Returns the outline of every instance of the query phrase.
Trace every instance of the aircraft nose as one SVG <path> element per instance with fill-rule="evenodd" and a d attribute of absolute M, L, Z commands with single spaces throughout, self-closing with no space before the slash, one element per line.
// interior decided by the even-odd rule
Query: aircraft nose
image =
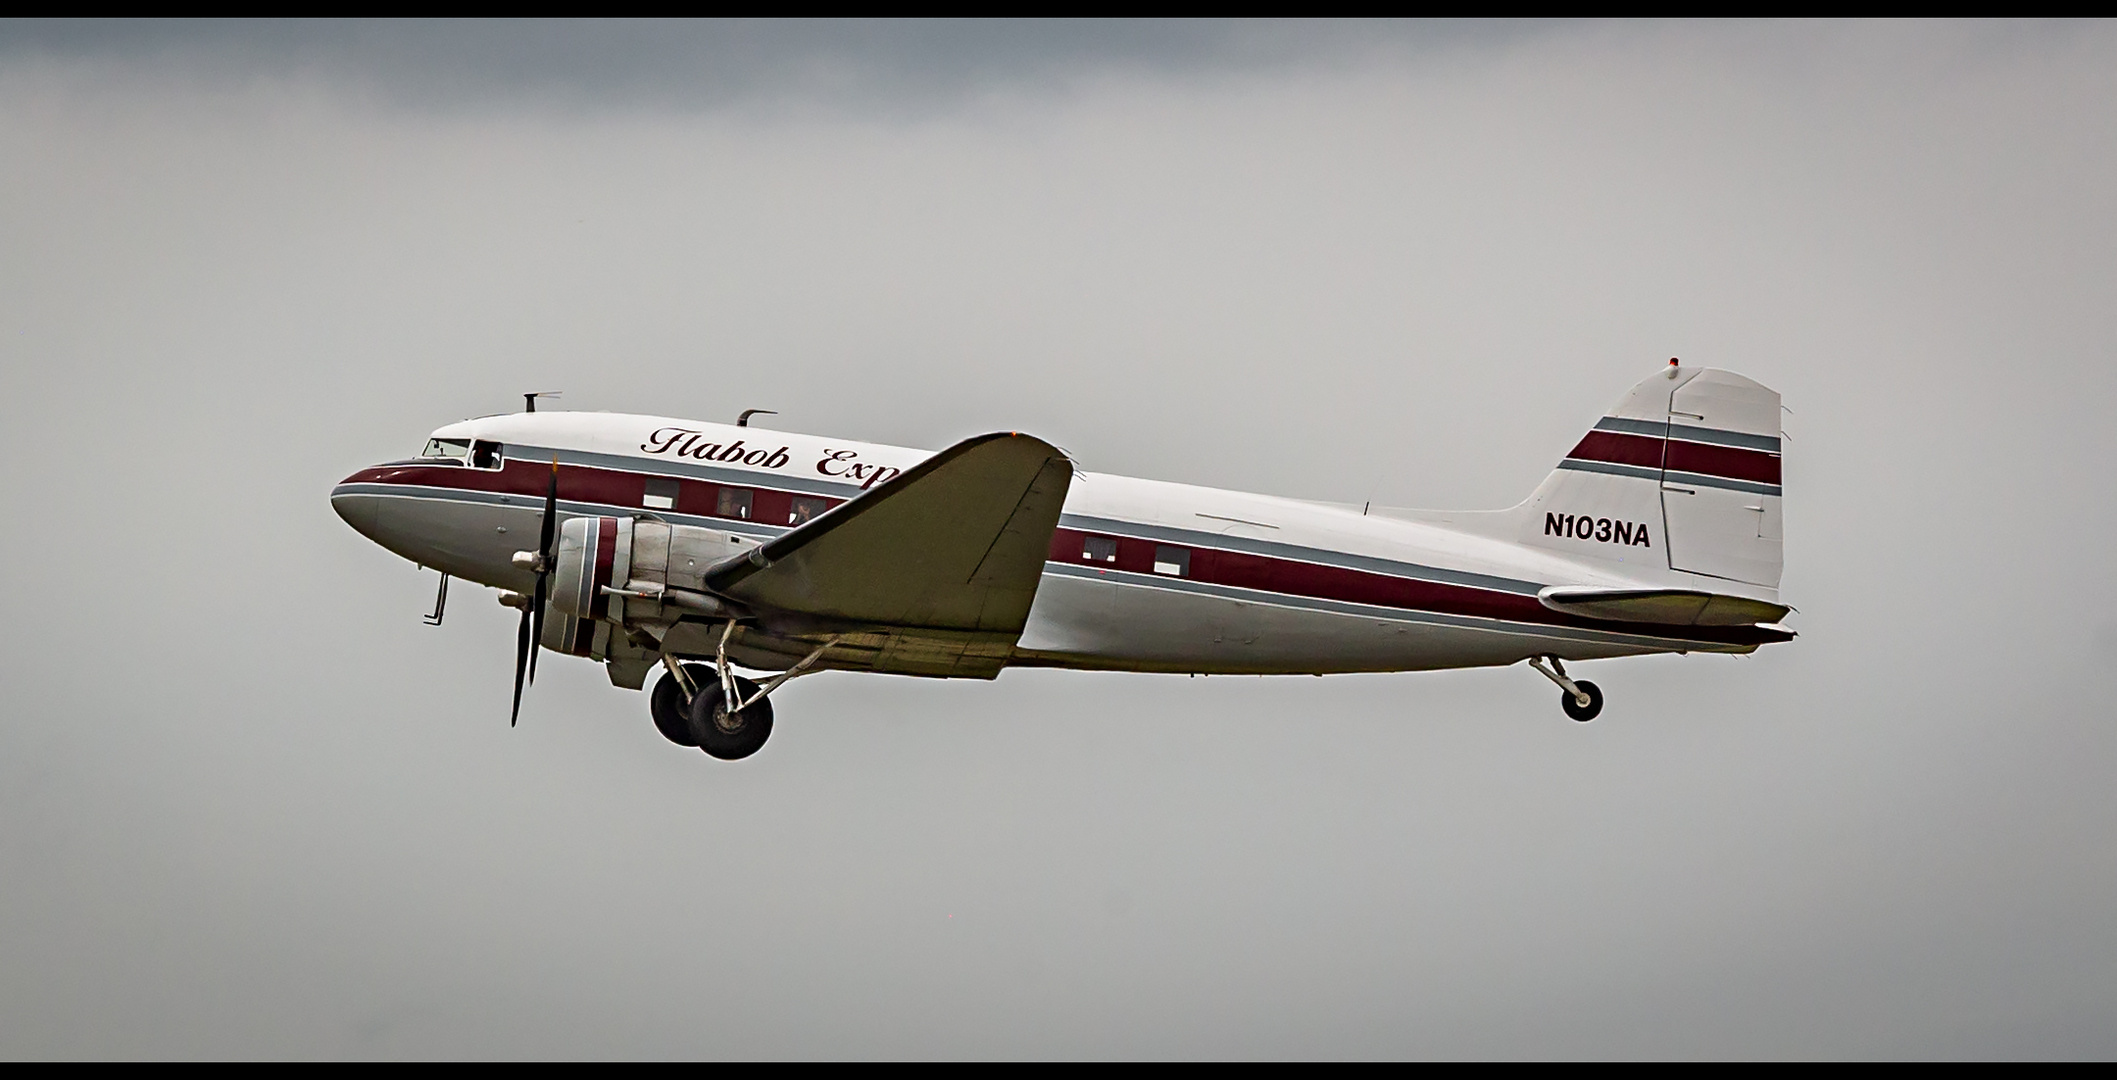
<path fill-rule="evenodd" d="M 373 469 L 366 469 L 349 476 L 334 487 L 331 496 L 332 508 L 346 523 L 368 538 L 378 540 L 378 509 L 382 498 L 371 490 Z"/>

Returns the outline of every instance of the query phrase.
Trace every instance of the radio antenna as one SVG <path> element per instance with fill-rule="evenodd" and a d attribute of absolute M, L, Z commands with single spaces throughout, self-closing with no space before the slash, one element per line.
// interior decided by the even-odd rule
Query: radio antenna
<path fill-rule="evenodd" d="M 748 427 L 751 416 L 758 415 L 777 415 L 776 411 L 764 409 L 750 409 L 742 411 L 736 422 L 737 427 Z"/>
<path fill-rule="evenodd" d="M 535 392 L 533 393 L 524 393 L 525 403 L 525 411 L 529 413 L 536 413 L 536 402 L 538 398 L 555 398 L 560 396 L 560 392 Z"/>

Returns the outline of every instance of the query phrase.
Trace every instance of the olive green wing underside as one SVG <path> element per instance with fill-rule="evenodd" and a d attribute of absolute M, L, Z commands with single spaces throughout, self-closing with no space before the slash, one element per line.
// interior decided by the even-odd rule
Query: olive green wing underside
<path fill-rule="evenodd" d="M 1050 443 L 1018 433 L 999 433 L 970 438 L 746 555 L 708 571 L 707 586 L 767 616 L 801 616 L 825 624 L 949 631 L 1017 638 L 1026 621 L 1072 476 L 1070 459 Z"/>

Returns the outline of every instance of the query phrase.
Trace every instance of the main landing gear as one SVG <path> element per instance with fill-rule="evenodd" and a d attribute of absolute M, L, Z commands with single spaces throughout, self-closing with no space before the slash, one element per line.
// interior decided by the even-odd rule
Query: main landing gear
<path fill-rule="evenodd" d="M 664 737 L 681 746 L 698 748 L 721 760 L 737 760 L 754 754 L 770 736 L 774 714 L 769 695 L 790 680 L 807 672 L 840 637 L 831 637 L 790 668 L 761 685 L 733 673 L 727 661 L 728 642 L 737 630 L 737 622 L 730 620 L 722 634 L 715 654 L 719 666 L 696 662 L 678 662 L 673 656 L 663 655 L 664 673 L 651 694 L 650 705 L 655 725 Z"/>
<path fill-rule="evenodd" d="M 1604 701 L 1602 693 L 1594 683 L 1585 680 L 1575 681 L 1566 675 L 1561 661 L 1556 655 L 1533 657 L 1528 662 L 1533 668 L 1561 687 L 1561 706 L 1569 717 L 1578 722 L 1587 722 L 1596 718 L 1602 709 Z"/>
<path fill-rule="evenodd" d="M 666 671 L 654 687 L 650 701 L 654 724 L 663 736 L 676 745 L 699 749 L 721 760 L 737 760 L 755 753 L 769 737 L 774 717 L 770 698 L 757 698 L 758 684 L 732 673 L 729 679 L 740 702 L 748 702 L 731 713 L 726 684 L 712 665 L 686 662 L 680 668 L 693 689 L 688 693 L 673 671 Z"/>

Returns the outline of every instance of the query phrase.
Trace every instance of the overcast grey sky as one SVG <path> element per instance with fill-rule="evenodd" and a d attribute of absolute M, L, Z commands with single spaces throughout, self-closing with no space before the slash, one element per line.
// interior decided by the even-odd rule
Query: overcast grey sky
<path fill-rule="evenodd" d="M 2117 281 L 2117 35 L 2108 24 L 569 24 L 0 24 L 0 446 L 8 456 L 0 729 L 0 1055 L 35 1056 L 2109 1056 L 2117 1051 L 2117 708 L 2101 674 L 2117 644 L 2111 337 Z M 662 742 L 639 699 L 581 661 L 553 660 L 508 731 L 513 614 L 464 586 L 439 630 L 418 624 L 434 582 L 337 521 L 327 491 L 358 466 L 414 451 L 431 427 L 561 388 L 564 406 L 724 418 L 761 406 L 784 428 L 928 447 L 994 428 L 1037 432 L 1099 470 L 1324 499 L 1485 508 L 1519 501 L 1612 400 L 1672 355 L 1757 377 L 1789 404 L 1786 596 L 1803 637 L 1750 658 L 1668 657 L 1585 664 L 1611 702 L 1594 725 L 1574 725 L 1527 670 L 1270 680 L 1012 672 L 987 685 L 828 674 L 788 687 L 772 744 L 734 766 Z"/>

